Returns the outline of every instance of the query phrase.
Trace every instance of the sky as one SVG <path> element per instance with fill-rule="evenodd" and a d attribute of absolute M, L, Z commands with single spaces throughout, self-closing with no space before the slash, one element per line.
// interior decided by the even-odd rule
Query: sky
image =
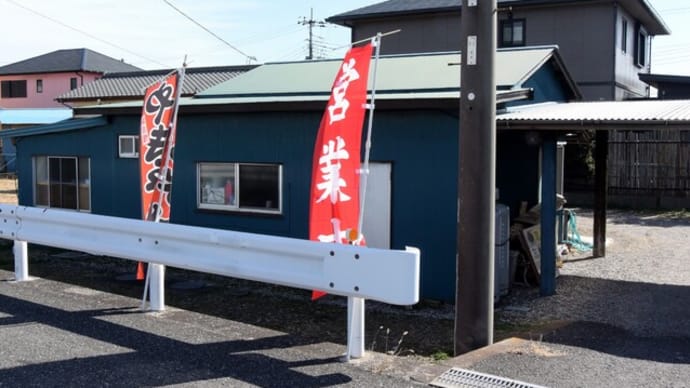
<path fill-rule="evenodd" d="M 313 20 L 322 21 L 330 16 L 376 3 L 380 0 L 151 0 L 0 0 L 1 30 L 3 37 L 0 41 L 0 66 L 26 59 L 60 49 L 87 48 L 148 70 L 179 67 L 186 56 L 189 67 L 237 65 L 305 59 L 308 52 L 308 27 L 298 22 L 309 19 L 313 9 Z M 661 16 L 672 32 L 671 36 L 655 36 L 652 45 L 652 73 L 690 75 L 690 23 L 686 22 L 690 14 L 690 2 L 682 0 L 648 0 Z M 341 58 L 350 39 L 350 29 L 335 25 L 313 28 L 314 57 Z"/>
<path fill-rule="evenodd" d="M 249 56 L 257 59 L 251 63 L 303 60 L 308 52 L 308 27 L 297 22 L 309 19 L 312 8 L 314 21 L 322 21 L 327 17 L 375 3 L 378 0 L 314 0 L 310 1 L 278 0 L 11 0 L 0 0 L 1 30 L 3 37 L 0 41 L 0 66 L 26 59 L 60 49 L 87 48 L 148 70 L 179 67 L 187 55 L 187 64 L 192 67 L 238 65 L 247 64 Z M 333 50 L 350 42 L 350 29 L 330 24 L 324 27 L 313 27 L 314 56 L 331 58 L 343 55 L 346 49 Z M 223 40 L 217 38 L 178 12 L 175 7 Z"/>

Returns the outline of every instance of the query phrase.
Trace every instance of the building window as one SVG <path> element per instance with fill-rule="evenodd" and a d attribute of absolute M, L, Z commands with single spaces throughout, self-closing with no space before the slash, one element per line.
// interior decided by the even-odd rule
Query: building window
<path fill-rule="evenodd" d="M 513 18 L 501 21 L 500 36 L 500 47 L 504 47 L 525 46 L 525 19 L 511 19 Z"/>
<path fill-rule="evenodd" d="M 73 90 L 77 88 L 78 86 L 77 82 L 77 78 L 76 77 L 72 77 L 71 79 L 70 77 L 70 90 Z"/>
<path fill-rule="evenodd" d="M 35 156 L 34 161 L 34 167 L 35 195 L 34 202 L 36 206 L 43 207 L 70 209 L 82 211 L 90 211 L 90 159 L 85 157 L 69 157 Z"/>
<path fill-rule="evenodd" d="M 648 43 L 648 35 L 645 29 L 640 25 L 638 25 L 636 35 L 635 46 L 635 64 L 640 67 L 644 67 L 647 65 Z"/>
<path fill-rule="evenodd" d="M 36 82 L 36 93 L 43 93 L 43 83 L 42 79 L 37 79 Z"/>
<path fill-rule="evenodd" d="M 627 53 L 628 39 L 628 21 L 624 18 L 622 18 L 621 29 L 621 49 L 623 53 Z"/>
<path fill-rule="evenodd" d="M 27 98 L 27 80 L 8 80 L 6 81 L 0 81 L 0 87 L 1 91 L 0 94 L 1 98 Z"/>
<path fill-rule="evenodd" d="M 202 209 L 225 210 L 279 214 L 282 210 L 282 166 L 275 164 L 223 163 L 198 163 L 198 207 Z"/>
<path fill-rule="evenodd" d="M 118 138 L 118 154 L 120 158 L 138 158 L 139 154 L 138 152 L 139 148 L 139 136 L 133 135 L 120 135 Z"/>

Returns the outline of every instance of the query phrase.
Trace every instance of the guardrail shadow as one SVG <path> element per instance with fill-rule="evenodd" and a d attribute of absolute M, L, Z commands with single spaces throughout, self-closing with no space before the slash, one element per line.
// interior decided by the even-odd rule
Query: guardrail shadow
<path fill-rule="evenodd" d="M 338 359 L 330 357 L 293 361 L 286 361 L 261 353 L 269 349 L 286 348 L 303 345 L 300 339 L 290 335 L 277 335 L 254 339 L 206 343 L 192 343 L 134 328 L 138 324 L 128 319 L 126 311 L 116 309 L 69 311 L 0 294 L 0 312 L 9 315 L 0 318 L 0 329 L 14 336 L 13 341 L 6 341 L 3 347 L 6 351 L 9 342 L 33 343 L 26 346 L 24 352 L 35 355 L 35 360 L 26 358 L 13 361 L 24 365 L 6 367 L 0 370 L 0 382 L 5 386 L 154 386 L 199 382 L 216 379 L 228 378 L 263 387 L 293 386 L 308 387 L 320 387 L 348 383 L 353 379 L 345 374 L 328 372 L 317 376 L 295 370 L 300 367 L 339 363 Z M 74 338 L 74 336 L 86 337 L 91 340 L 78 341 L 84 349 L 60 349 L 52 345 L 61 338 Z M 104 320 L 114 316 L 132 326 Z M 149 321 L 139 325 L 150 327 Z M 47 343 L 46 349 L 39 347 Z M 192 340 L 199 339 L 192 334 Z"/>
<path fill-rule="evenodd" d="M 303 337 L 344 344 L 347 337 L 345 316 L 346 312 L 346 298 L 329 295 L 315 303 L 311 301 L 311 291 L 223 276 L 167 267 L 165 278 L 166 305 L 173 307 L 299 335 Z M 31 244 L 29 249 L 30 261 L 30 276 L 52 280 L 110 293 L 141 299 L 145 282 L 134 280 L 133 276 L 136 270 L 136 263 L 129 260 L 97 256 Z M 304 322 L 287 322 L 279 317 L 280 312 L 311 318 L 312 324 L 321 322 L 326 330 L 310 332 L 304 328 Z M 13 272 L 12 241 L 0 239 L 0 267 Z M 334 318 L 343 324 L 336 327 L 328 324 Z M 174 287 L 181 283 L 193 284 L 189 287 Z"/>

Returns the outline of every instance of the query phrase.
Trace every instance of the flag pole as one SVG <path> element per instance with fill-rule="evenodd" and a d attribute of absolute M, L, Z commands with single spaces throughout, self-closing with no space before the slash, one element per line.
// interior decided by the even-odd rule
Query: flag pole
<path fill-rule="evenodd" d="M 333 51 L 354 46 L 368 41 L 372 41 L 378 37 L 380 42 L 380 38 L 383 37 L 395 34 L 401 32 L 401 29 L 397 29 L 395 30 L 390 31 L 383 33 L 377 33 L 376 35 L 353 42 L 346 45 L 341 46 L 333 48 L 332 51 Z"/>
<path fill-rule="evenodd" d="M 372 43 L 375 47 L 375 61 L 372 76 L 372 88 L 371 97 L 369 103 L 365 104 L 365 108 L 369 110 L 367 137 L 365 145 L 365 151 L 364 166 L 360 170 L 360 183 L 361 187 L 360 206 L 357 229 L 357 243 L 361 242 L 363 238 L 362 230 L 366 188 L 369 171 L 369 161 L 371 145 L 371 137 L 373 122 L 373 114 L 375 106 L 375 92 L 376 78 L 382 33 L 378 33 L 374 38 L 371 38 Z M 351 357 L 359 358 L 364 355 L 365 319 L 365 298 L 351 297 L 348 297 L 347 311 L 348 313 L 348 328 L 347 351 L 346 360 L 349 361 Z"/>
<path fill-rule="evenodd" d="M 153 222 L 158 223 L 162 215 L 161 205 L 165 194 L 165 187 L 168 183 L 167 176 L 170 166 L 169 166 L 172 155 L 172 149 L 171 144 L 174 144 L 175 140 L 180 99 L 185 75 L 186 63 L 186 55 L 182 67 L 177 70 L 179 75 L 175 98 L 175 105 L 169 133 L 165 148 L 166 155 L 163 160 L 163 164 L 161 172 L 158 179 L 158 184 L 162 185 L 161 194 L 158 199 L 156 211 Z M 163 277 L 165 267 L 161 265 L 149 263 L 146 273 L 143 296 L 142 295 L 141 309 L 144 311 L 151 283 L 151 267 L 155 266 L 158 290 L 157 294 L 158 296 L 156 306 L 151 306 L 156 310 L 160 310 L 164 309 Z M 170 201 L 172 187 L 167 195 Z"/>
<path fill-rule="evenodd" d="M 375 48 L 374 66 L 372 76 L 372 86 L 370 102 L 365 106 L 369 111 L 367 134 L 365 145 L 365 151 L 364 164 L 360 171 L 360 182 L 361 188 L 360 209 L 357 230 L 358 236 L 357 241 L 361 240 L 363 233 L 362 234 L 364 212 L 366 199 L 366 194 L 369 172 L 369 164 L 371 145 L 371 140 L 373 124 L 373 119 L 375 107 L 376 89 L 377 72 L 380 53 L 381 39 L 385 34 L 379 33 L 373 38 L 371 38 Z M 386 34 L 388 35 L 400 31 L 399 30 Z"/>

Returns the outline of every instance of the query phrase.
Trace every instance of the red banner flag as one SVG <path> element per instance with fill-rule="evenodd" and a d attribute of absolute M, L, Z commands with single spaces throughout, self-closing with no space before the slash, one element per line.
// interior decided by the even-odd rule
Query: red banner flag
<path fill-rule="evenodd" d="M 173 152 L 175 144 L 175 127 L 174 118 L 179 78 L 179 73 L 175 71 L 164 79 L 152 85 L 146 90 L 142 112 L 140 132 L 140 172 L 142 199 L 142 219 L 150 221 L 169 221 L 170 215 L 170 199 L 173 169 Z"/>
<path fill-rule="evenodd" d="M 180 71 L 175 71 L 162 80 L 148 87 L 145 93 L 140 126 L 140 134 L 139 157 L 142 200 L 142 219 L 155 222 L 162 221 L 167 222 L 170 218 L 170 200 L 173 170 L 173 157 L 176 127 L 175 119 L 178 95 L 178 91 L 181 75 Z M 139 262 L 137 265 L 136 280 L 144 280 L 144 272 L 143 263 Z"/>
<path fill-rule="evenodd" d="M 358 243 L 360 233 L 357 229 L 359 214 L 359 177 L 362 129 L 364 119 L 370 61 L 372 53 L 372 44 L 351 48 L 346 54 L 335 79 L 327 107 L 322 118 L 314 149 L 310 204 L 309 238 L 316 241 L 353 244 Z M 315 291 L 311 299 L 316 299 L 326 293 Z"/>

